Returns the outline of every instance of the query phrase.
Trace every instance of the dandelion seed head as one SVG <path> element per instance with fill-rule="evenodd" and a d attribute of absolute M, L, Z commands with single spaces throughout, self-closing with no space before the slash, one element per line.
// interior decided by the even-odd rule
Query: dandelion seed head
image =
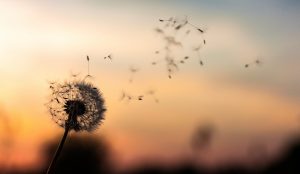
<path fill-rule="evenodd" d="M 72 81 L 67 81 L 63 83 L 59 83 L 51 84 L 51 93 L 49 102 L 46 105 L 51 115 L 53 120 L 60 126 L 65 128 L 67 125 L 71 129 L 78 131 L 92 131 L 96 129 L 100 125 L 104 118 L 104 113 L 106 109 L 104 105 L 104 101 L 98 89 L 91 84 L 85 81 L 81 80 L 74 80 Z"/>

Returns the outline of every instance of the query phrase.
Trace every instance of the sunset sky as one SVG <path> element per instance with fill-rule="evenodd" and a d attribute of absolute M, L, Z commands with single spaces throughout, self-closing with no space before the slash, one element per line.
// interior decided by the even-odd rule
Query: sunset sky
<path fill-rule="evenodd" d="M 76 0 L 22 1 L 0 0 L 0 77 L 1 81 L 0 96 L 0 139 L 3 143 L 12 133 L 13 143 L 10 147 L 0 144 L 0 152 L 11 156 L 11 163 L 22 167 L 36 165 L 41 157 L 39 151 L 41 145 L 62 134 L 63 130 L 52 121 L 45 105 L 49 98 L 49 81 L 59 81 L 72 80 L 71 73 L 80 73 L 80 78 L 88 74 L 86 55 L 90 57 L 90 72 L 93 77 L 90 81 L 101 90 L 106 101 L 106 119 L 99 129 L 91 134 L 105 137 L 109 141 L 114 152 L 117 163 L 121 166 L 135 165 L 139 160 L 159 160 L 163 163 L 175 162 L 183 157 L 191 157 L 190 139 L 197 126 L 212 124 L 215 129 L 211 146 L 201 158 L 207 165 L 216 165 L 224 162 L 241 160 L 247 161 L 247 149 L 256 144 L 263 144 L 271 155 L 277 154 L 287 141 L 300 130 L 300 78 L 299 74 L 300 60 L 300 37 L 299 33 L 300 23 L 300 2 L 296 0 L 281 1 L 277 0 L 226 1 L 218 0 L 203 1 L 195 0 L 181 1 L 177 0 L 153 1 L 139 0 L 110 1 L 90 0 L 84 1 Z M 182 18 L 186 16 L 193 25 L 205 29 L 206 44 L 200 52 L 205 66 L 199 65 L 198 58 L 191 50 L 202 37 L 190 37 L 182 38 L 185 44 L 174 52 L 180 57 L 187 55 L 191 57 L 169 80 L 163 60 L 153 67 L 152 61 L 162 60 L 163 56 L 154 52 L 164 47 L 164 41 L 153 29 L 164 26 L 158 20 L 173 17 Z M 123 90 L 133 95 L 144 95 L 143 101 L 119 101 Z M 129 82 L 131 65 L 139 70 L 134 74 L 132 83 Z M 256 66 L 253 62 L 259 57 L 262 62 L 262 66 Z M 150 90 L 155 90 L 155 97 L 144 94 Z M 1 154 L 0 164 L 4 165 L 8 163 Z M 103 58 L 112 53 L 113 61 Z M 245 69 L 244 65 L 250 63 L 250 67 Z M 191 28 L 193 36 L 198 35 Z M 154 97 L 158 99 L 156 104 Z"/>

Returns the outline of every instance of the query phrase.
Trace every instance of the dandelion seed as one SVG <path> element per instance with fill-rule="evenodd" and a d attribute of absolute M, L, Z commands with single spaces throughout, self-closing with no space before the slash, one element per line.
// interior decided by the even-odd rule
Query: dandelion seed
<path fill-rule="evenodd" d="M 84 79 L 84 80 L 88 79 L 92 79 L 94 77 L 90 75 L 86 75 Z"/>
<path fill-rule="evenodd" d="M 245 68 L 251 67 L 249 66 L 251 65 L 252 67 L 253 64 L 258 66 L 262 64 L 262 61 L 258 58 L 255 60 L 253 60 L 255 61 L 247 64 L 245 64 Z"/>
<path fill-rule="evenodd" d="M 153 100 L 157 103 L 160 101 L 156 98 L 155 94 L 155 90 L 151 89 L 151 90 L 146 91 L 146 95 L 150 95 L 155 99 Z"/>
<path fill-rule="evenodd" d="M 132 66 L 131 67 L 130 65 L 129 70 L 131 74 L 129 80 L 130 84 L 133 80 L 133 78 L 134 74 L 138 71 L 138 69 Z"/>
<path fill-rule="evenodd" d="M 186 19 L 184 19 L 183 22 L 175 27 L 175 30 L 179 30 L 188 24 L 188 20 Z"/>
<path fill-rule="evenodd" d="M 200 28 L 189 22 L 187 18 L 185 21 L 186 21 L 186 24 L 188 24 L 194 28 L 202 33 L 205 33 L 203 32 L 205 31 Z"/>
<path fill-rule="evenodd" d="M 138 101 L 143 100 L 144 96 L 143 95 L 133 96 L 123 91 L 122 92 L 120 100 L 121 100 L 121 101 L 126 98 L 127 98 L 127 101 L 134 100 L 140 100 Z"/>
<path fill-rule="evenodd" d="M 258 57 L 255 61 L 256 66 L 257 65 L 261 65 L 262 63 L 262 62 Z"/>
<path fill-rule="evenodd" d="M 130 72 L 134 73 L 138 71 L 138 69 L 133 67 L 132 65 L 129 69 L 130 69 Z"/>
<path fill-rule="evenodd" d="M 138 100 L 143 100 L 143 97 L 145 96 L 138 96 Z"/>
<path fill-rule="evenodd" d="M 112 55 L 110 53 L 109 55 L 104 57 L 104 59 L 108 59 L 112 60 Z"/>
<path fill-rule="evenodd" d="M 199 62 L 202 67 L 204 64 L 202 60 L 199 61 Z"/>
<path fill-rule="evenodd" d="M 201 48 L 201 44 L 197 47 L 193 48 L 193 51 L 198 52 Z"/>
<path fill-rule="evenodd" d="M 56 82 L 54 81 L 49 81 L 48 83 L 51 85 L 56 84 Z"/>
<path fill-rule="evenodd" d="M 123 90 L 120 98 L 120 102 L 121 101 L 126 97 L 126 95 L 124 91 Z"/>
<path fill-rule="evenodd" d="M 182 64 L 186 63 L 182 60 L 179 62 Z"/>
<path fill-rule="evenodd" d="M 175 30 L 177 30 L 181 29 L 182 25 L 177 25 L 179 26 L 175 27 Z"/>
<path fill-rule="evenodd" d="M 160 23 L 161 22 L 169 21 L 167 22 L 174 20 L 171 18 L 167 19 L 168 20 L 164 19 L 159 19 Z"/>
<path fill-rule="evenodd" d="M 175 25 L 177 22 L 174 18 L 172 25 L 172 27 L 175 26 Z"/>
<path fill-rule="evenodd" d="M 158 33 L 163 34 L 165 32 L 163 30 L 159 28 L 155 28 L 155 31 Z"/>
<path fill-rule="evenodd" d="M 71 73 L 71 75 L 74 79 L 75 78 L 80 75 L 80 73 L 74 74 L 76 73 Z"/>
<path fill-rule="evenodd" d="M 202 33 L 204 33 L 204 31 L 202 29 L 198 28 L 196 29 Z"/>
<path fill-rule="evenodd" d="M 121 100 L 121 101 L 125 99 L 127 99 L 127 101 L 133 100 L 134 98 L 134 97 L 127 93 L 123 91 L 122 92 L 120 100 Z"/>
<path fill-rule="evenodd" d="M 70 74 L 72 78 L 76 78 L 82 73 L 78 72 L 80 73 L 75 73 L 71 71 L 70 70 Z"/>
<path fill-rule="evenodd" d="M 148 90 L 150 91 L 145 92 L 150 95 L 154 95 L 155 93 L 155 91 L 153 90 Z"/>
<path fill-rule="evenodd" d="M 127 96 L 128 98 L 128 100 L 132 100 L 132 97 L 131 96 Z"/>
<path fill-rule="evenodd" d="M 90 74 L 89 63 L 90 59 L 88 55 L 87 54 L 88 67 L 88 77 Z"/>
<path fill-rule="evenodd" d="M 166 36 L 165 39 L 168 44 L 178 46 L 182 46 L 181 42 L 180 42 L 176 40 L 175 39 L 174 37 L 170 36 Z"/>
<path fill-rule="evenodd" d="M 185 61 L 186 60 L 190 58 L 187 56 L 184 57 Z"/>

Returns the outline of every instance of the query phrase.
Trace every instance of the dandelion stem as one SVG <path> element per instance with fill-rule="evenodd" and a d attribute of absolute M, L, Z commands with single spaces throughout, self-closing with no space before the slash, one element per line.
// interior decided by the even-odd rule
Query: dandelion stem
<path fill-rule="evenodd" d="M 59 156 L 63 147 L 69 131 L 70 127 L 71 126 L 66 125 L 64 134 L 57 149 L 50 165 L 47 171 L 47 174 L 49 174 L 53 173 L 53 171 Z"/>
<path fill-rule="evenodd" d="M 90 75 L 89 64 L 89 60 L 88 63 L 88 75 Z"/>

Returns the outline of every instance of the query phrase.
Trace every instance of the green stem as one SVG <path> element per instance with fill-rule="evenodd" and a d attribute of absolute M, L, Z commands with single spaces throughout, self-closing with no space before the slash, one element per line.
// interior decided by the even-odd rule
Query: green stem
<path fill-rule="evenodd" d="M 69 125 L 68 127 L 66 123 L 65 131 L 63 136 L 57 149 L 50 165 L 47 171 L 47 174 L 49 174 L 53 173 L 53 171 L 59 156 L 63 147 L 68 134 L 70 127 L 69 129 Z"/>

